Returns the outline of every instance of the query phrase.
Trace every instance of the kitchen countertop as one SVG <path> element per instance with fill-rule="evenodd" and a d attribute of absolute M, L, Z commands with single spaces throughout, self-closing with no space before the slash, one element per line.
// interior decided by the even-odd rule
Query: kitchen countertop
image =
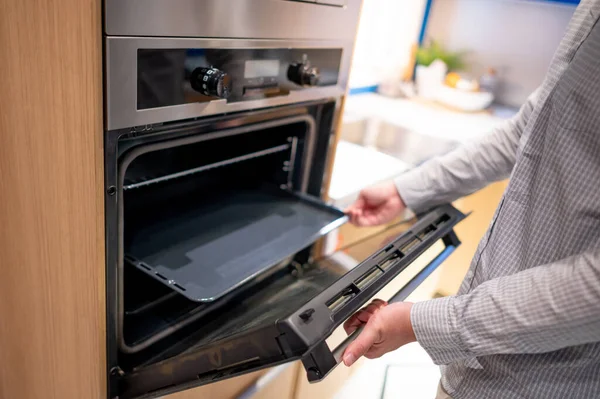
<path fill-rule="evenodd" d="M 372 148 L 367 148 L 363 146 L 345 141 L 339 141 L 333 168 L 331 183 L 329 190 L 329 196 L 335 205 L 343 209 L 348 206 L 355 200 L 358 193 L 362 188 L 384 181 L 391 179 L 407 170 L 411 165 L 394 157 L 378 151 Z"/>
<path fill-rule="evenodd" d="M 360 120 L 376 118 L 418 134 L 433 138 L 451 139 L 461 143 L 469 141 L 488 133 L 501 122 L 516 114 L 517 110 L 498 106 L 492 107 L 491 112 L 466 113 L 448 109 L 418 100 L 385 97 L 375 93 L 368 93 L 357 95 L 349 96 L 346 101 L 344 113 L 344 124 Z"/>

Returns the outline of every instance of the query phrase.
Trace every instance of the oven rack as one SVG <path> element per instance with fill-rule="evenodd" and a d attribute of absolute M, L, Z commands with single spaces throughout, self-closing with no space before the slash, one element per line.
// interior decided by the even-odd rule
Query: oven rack
<path fill-rule="evenodd" d="M 287 168 L 288 174 L 288 185 L 293 173 L 293 157 L 294 159 L 297 143 L 297 138 L 294 137 L 289 139 L 288 143 L 258 151 L 235 157 L 194 168 L 178 172 L 156 177 L 152 177 L 141 181 L 131 181 L 123 186 L 123 190 L 130 190 L 174 179 L 183 177 L 217 168 L 226 166 L 245 161 L 289 150 L 292 150 L 290 164 Z"/>

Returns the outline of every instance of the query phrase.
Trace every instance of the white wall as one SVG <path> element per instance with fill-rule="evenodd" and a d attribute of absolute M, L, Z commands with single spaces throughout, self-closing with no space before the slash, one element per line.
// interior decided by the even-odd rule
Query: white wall
<path fill-rule="evenodd" d="M 452 50 L 469 50 L 471 53 L 467 59 L 471 65 L 471 72 L 478 75 L 491 66 L 496 68 L 504 82 L 499 88 L 498 99 L 501 103 L 517 106 L 521 105 L 527 97 L 542 81 L 552 57 L 561 39 L 575 8 L 574 6 L 538 1 L 512 0 L 434 0 L 427 29 L 426 37 L 438 40 Z"/>
<path fill-rule="evenodd" d="M 390 75 L 399 76 L 409 59 L 411 45 L 417 42 L 423 16 L 425 0 L 364 0 L 357 38 L 352 69 L 350 79 L 350 87 L 364 87 L 378 84 L 381 80 Z"/>

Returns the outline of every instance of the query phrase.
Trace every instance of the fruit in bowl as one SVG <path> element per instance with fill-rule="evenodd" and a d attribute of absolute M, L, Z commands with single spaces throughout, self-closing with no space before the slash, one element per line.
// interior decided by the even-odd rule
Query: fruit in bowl
<path fill-rule="evenodd" d="M 451 72 L 447 74 L 445 81 L 445 85 L 451 88 L 466 91 L 475 92 L 480 90 L 479 84 L 477 80 L 471 79 L 466 78 L 455 72 Z"/>
<path fill-rule="evenodd" d="M 436 93 L 435 99 L 439 102 L 450 107 L 464 111 L 471 112 L 479 111 L 488 107 L 493 101 L 494 97 L 492 93 L 485 91 L 481 91 L 480 86 L 477 80 L 469 79 L 455 72 L 450 72 L 447 75 L 443 84 Z"/>
<path fill-rule="evenodd" d="M 485 91 L 467 91 L 453 88 L 443 85 L 436 92 L 435 100 L 452 108 L 455 108 L 464 111 L 471 112 L 480 111 L 490 106 L 494 99 L 493 94 Z"/>

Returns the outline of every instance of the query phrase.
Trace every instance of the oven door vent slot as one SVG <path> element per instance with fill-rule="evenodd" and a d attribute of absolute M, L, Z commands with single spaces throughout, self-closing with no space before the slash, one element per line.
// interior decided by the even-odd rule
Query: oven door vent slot
<path fill-rule="evenodd" d="M 434 225 L 428 225 L 422 230 L 417 233 L 417 237 L 422 241 L 423 241 L 434 233 L 437 229 Z"/>
<path fill-rule="evenodd" d="M 446 214 L 443 214 L 443 215 L 436 219 L 436 220 L 433 224 L 437 227 L 438 227 L 446 223 L 451 220 L 451 219 L 450 215 Z"/>
<path fill-rule="evenodd" d="M 369 286 L 373 282 L 379 278 L 384 272 L 383 270 L 376 266 L 375 266 L 362 276 L 353 283 L 361 290 L 363 290 Z"/>
<path fill-rule="evenodd" d="M 379 263 L 379 268 L 384 271 L 385 271 L 389 269 L 395 264 L 404 256 L 400 251 L 396 251 L 388 258 Z"/>
<path fill-rule="evenodd" d="M 400 246 L 399 250 L 403 255 L 407 255 L 409 253 L 415 248 L 418 246 L 421 241 L 420 239 L 416 237 L 412 237 L 409 241 Z"/>
<path fill-rule="evenodd" d="M 330 311 L 334 313 L 341 309 L 344 305 L 351 301 L 360 291 L 356 285 L 352 284 L 344 289 L 337 295 L 328 301 L 326 304 Z"/>

